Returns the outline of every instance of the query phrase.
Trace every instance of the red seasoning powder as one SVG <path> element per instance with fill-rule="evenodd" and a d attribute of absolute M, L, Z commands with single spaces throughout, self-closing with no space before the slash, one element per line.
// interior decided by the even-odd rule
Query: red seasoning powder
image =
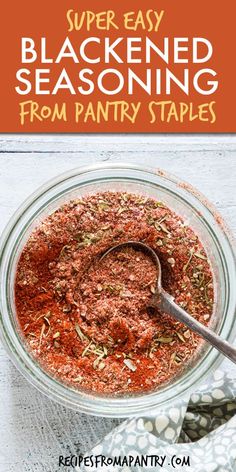
<path fill-rule="evenodd" d="M 161 261 L 163 287 L 174 297 L 176 302 L 206 326 L 210 322 L 213 308 L 213 291 L 212 272 L 203 247 L 198 237 L 183 220 L 161 202 L 139 195 L 114 192 L 106 192 L 87 196 L 64 205 L 45 219 L 32 233 L 23 250 L 18 264 L 15 285 L 15 296 L 18 319 L 26 342 L 33 356 L 50 375 L 78 389 L 116 395 L 152 391 L 180 375 L 195 358 L 202 340 L 185 326 L 165 313 L 149 314 L 146 308 L 155 288 L 157 274 L 155 265 L 147 255 L 132 248 L 128 248 L 113 252 L 100 261 L 99 257 L 102 252 L 113 245 L 130 240 L 134 240 L 146 243 L 156 251 Z"/>

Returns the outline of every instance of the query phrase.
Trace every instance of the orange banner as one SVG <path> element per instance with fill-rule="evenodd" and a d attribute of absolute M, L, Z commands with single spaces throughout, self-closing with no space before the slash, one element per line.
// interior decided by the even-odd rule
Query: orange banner
<path fill-rule="evenodd" d="M 224 3 L 212 1 L 166 0 L 153 1 L 129 0 L 113 4 L 107 0 L 97 2 L 89 0 L 79 2 L 74 0 L 58 2 L 42 0 L 38 2 L 23 0 L 19 2 L 4 2 L 1 8 L 1 62 L 1 132 L 76 132 L 168 132 L 236 132 L 234 60 L 236 0 Z"/>

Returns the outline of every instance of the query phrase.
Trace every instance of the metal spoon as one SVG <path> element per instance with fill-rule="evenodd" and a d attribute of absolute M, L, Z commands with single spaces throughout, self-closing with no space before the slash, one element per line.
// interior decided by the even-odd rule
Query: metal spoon
<path fill-rule="evenodd" d="M 183 323 L 207 341 L 232 361 L 236 364 L 236 349 L 206 326 L 202 324 L 190 315 L 178 305 L 175 302 L 173 297 L 162 288 L 162 277 L 161 264 L 159 258 L 153 249 L 144 243 L 133 241 L 129 241 L 114 246 L 105 251 L 100 258 L 100 260 L 104 259 L 109 254 L 114 251 L 127 247 L 131 247 L 137 250 L 139 250 L 147 254 L 154 262 L 158 270 L 155 292 L 151 298 L 147 308 L 154 313 L 157 310 L 169 314 L 179 321 Z"/>

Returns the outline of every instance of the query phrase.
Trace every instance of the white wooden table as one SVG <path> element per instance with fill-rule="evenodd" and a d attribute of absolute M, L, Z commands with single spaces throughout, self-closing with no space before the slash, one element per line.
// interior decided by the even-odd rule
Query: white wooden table
<path fill-rule="evenodd" d="M 0 135 L 0 233 L 15 210 L 27 196 L 48 179 L 62 172 L 78 166 L 96 162 L 109 161 L 120 161 L 150 165 L 161 167 L 187 181 L 198 188 L 216 205 L 236 236 L 236 136 L 232 135 L 191 136 L 171 135 L 139 135 L 135 136 L 123 135 L 96 135 L 92 136 L 54 135 L 20 135 Z M 0 345 L 0 472 L 58 472 L 57 462 L 59 454 L 67 455 L 85 452 L 117 424 L 116 420 L 88 417 L 67 409 L 48 400 L 27 383 L 11 363 Z M 224 360 L 223 368 L 232 370 L 233 366 Z"/>

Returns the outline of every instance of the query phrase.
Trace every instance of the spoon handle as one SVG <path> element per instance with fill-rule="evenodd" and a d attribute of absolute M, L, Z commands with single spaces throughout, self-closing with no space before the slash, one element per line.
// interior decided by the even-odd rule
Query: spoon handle
<path fill-rule="evenodd" d="M 158 309 L 173 316 L 174 318 L 188 326 L 190 329 L 198 334 L 207 341 L 218 350 L 236 364 L 236 348 L 235 348 L 206 326 L 201 323 L 191 316 L 184 310 L 174 302 L 173 297 L 164 291 L 163 290 L 159 296 Z"/>

